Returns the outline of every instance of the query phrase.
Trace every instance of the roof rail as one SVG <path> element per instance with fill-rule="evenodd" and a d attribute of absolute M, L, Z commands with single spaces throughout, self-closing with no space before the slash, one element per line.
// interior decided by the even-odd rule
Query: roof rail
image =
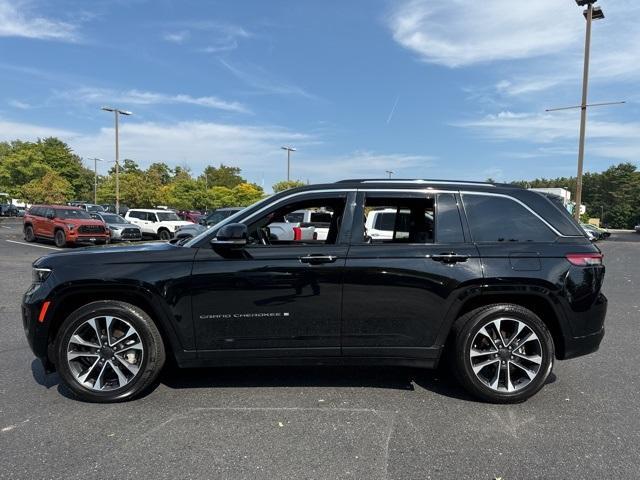
<path fill-rule="evenodd" d="M 336 182 L 337 183 L 376 183 L 399 184 L 429 184 L 452 185 L 470 185 L 494 187 L 503 185 L 513 187 L 513 185 L 483 182 L 469 181 L 442 180 L 430 179 L 347 179 Z"/>

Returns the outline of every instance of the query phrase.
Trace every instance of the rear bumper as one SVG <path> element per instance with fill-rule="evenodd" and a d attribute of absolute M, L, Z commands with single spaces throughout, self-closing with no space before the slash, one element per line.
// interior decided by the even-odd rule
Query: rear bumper
<path fill-rule="evenodd" d="M 589 354 L 597 351 L 604 336 L 605 332 L 604 324 L 608 305 L 608 300 L 603 294 L 599 294 L 596 300 L 589 310 L 582 312 L 572 312 L 569 318 L 571 318 L 571 324 L 569 329 L 565 329 L 564 344 L 558 353 L 558 359 L 569 359 Z M 573 336 L 568 333 L 573 331 Z"/>

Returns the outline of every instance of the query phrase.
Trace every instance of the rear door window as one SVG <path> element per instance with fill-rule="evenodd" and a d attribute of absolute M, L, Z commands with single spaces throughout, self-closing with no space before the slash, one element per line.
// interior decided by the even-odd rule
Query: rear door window
<path fill-rule="evenodd" d="M 554 242 L 557 235 L 534 213 L 516 201 L 508 197 L 489 195 L 464 194 L 463 201 L 468 220 L 472 238 L 474 242 L 484 243 L 489 242 Z"/>

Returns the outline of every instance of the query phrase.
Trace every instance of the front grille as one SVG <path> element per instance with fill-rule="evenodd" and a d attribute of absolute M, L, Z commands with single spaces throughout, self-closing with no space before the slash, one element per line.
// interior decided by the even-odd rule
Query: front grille
<path fill-rule="evenodd" d="M 83 234 L 103 234 L 105 231 L 103 226 L 97 225 L 83 225 L 78 228 L 78 233 Z"/>
<path fill-rule="evenodd" d="M 132 228 L 124 228 L 121 234 L 122 237 L 131 237 L 136 238 L 140 236 L 140 232 L 138 229 Z"/>

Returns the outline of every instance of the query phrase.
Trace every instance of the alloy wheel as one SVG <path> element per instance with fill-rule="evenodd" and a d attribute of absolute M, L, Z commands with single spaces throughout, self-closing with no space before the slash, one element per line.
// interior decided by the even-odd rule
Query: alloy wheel
<path fill-rule="evenodd" d="M 114 390 L 124 387 L 136 378 L 141 369 L 144 353 L 144 348 L 140 334 L 136 330 L 129 322 L 118 317 L 105 315 L 88 319 L 78 326 L 69 339 L 66 356 L 69 368 L 78 383 L 84 387 L 96 391 L 107 391 Z"/>
<path fill-rule="evenodd" d="M 537 377 L 540 372 L 543 359 L 542 345 L 538 336 L 529 325 L 515 318 L 501 317 L 488 322 L 478 330 L 471 343 L 469 358 L 472 370 L 479 381 L 494 391 L 502 393 L 510 393 L 518 391 L 526 387 Z"/>

